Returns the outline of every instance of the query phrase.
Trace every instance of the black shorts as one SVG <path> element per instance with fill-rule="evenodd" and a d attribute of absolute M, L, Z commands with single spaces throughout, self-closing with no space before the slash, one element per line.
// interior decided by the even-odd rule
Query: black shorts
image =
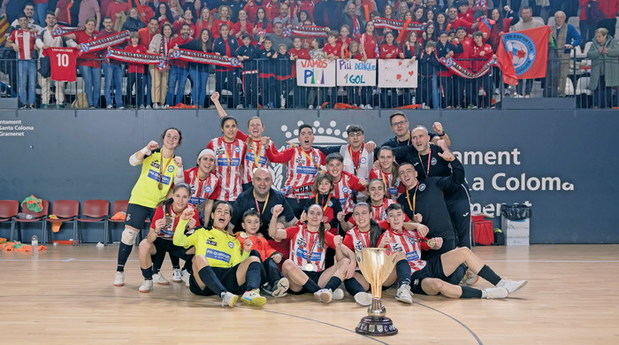
<path fill-rule="evenodd" d="M 128 225 L 138 230 L 142 230 L 145 225 L 145 220 L 151 218 L 154 212 L 154 208 L 150 208 L 143 206 L 129 203 L 127 208 L 125 225 Z"/>
<path fill-rule="evenodd" d="M 422 269 L 413 273 L 411 276 L 411 291 L 416 294 L 426 294 L 421 287 L 421 282 L 427 278 L 436 278 L 455 285 L 459 284 L 466 272 L 466 266 L 460 265 L 450 276 L 446 276 L 443 270 L 441 256 L 435 256 L 426 261 L 426 266 Z"/>
<path fill-rule="evenodd" d="M 183 247 L 174 245 L 172 240 L 159 237 L 158 236 L 153 243 L 158 253 L 165 252 L 169 253 L 170 256 L 174 256 L 180 258 L 185 258 L 187 249 Z"/>
<path fill-rule="evenodd" d="M 228 292 L 235 294 L 242 294 L 245 290 L 245 284 L 239 286 L 237 281 L 236 274 L 239 264 L 230 268 L 211 267 L 215 274 L 219 279 L 222 284 Z M 195 282 L 194 274 L 198 274 L 198 272 L 194 272 L 190 277 L 190 285 L 189 287 L 191 292 L 197 295 L 208 296 L 215 295 L 215 293 L 208 288 L 206 285 L 204 289 L 201 289 L 196 281 Z"/>

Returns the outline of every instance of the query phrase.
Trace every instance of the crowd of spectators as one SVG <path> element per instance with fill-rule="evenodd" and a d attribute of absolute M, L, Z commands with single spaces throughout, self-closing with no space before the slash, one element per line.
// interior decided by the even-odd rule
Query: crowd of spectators
<path fill-rule="evenodd" d="M 491 107 L 503 86 L 498 68 L 475 80 L 458 76 L 439 63 L 438 58 L 450 56 L 472 72 L 476 72 L 496 53 L 502 33 L 548 25 L 552 27 L 547 77 L 542 80 L 543 97 L 565 96 L 565 87 L 575 49 L 583 50 L 587 42 L 591 42 L 585 56 L 592 60 L 590 88 L 595 94 L 596 106 L 609 107 L 619 85 L 617 44 L 614 38 L 619 1 L 613 0 L 526 0 L 522 1 L 460 0 L 348 0 L 193 0 L 34 0 L 32 4 L 19 0 L 3 0 L 0 8 L 9 24 L 2 57 L 18 59 L 12 71 L 5 62 L 2 69 L 11 79 L 12 92 L 17 92 L 21 107 L 49 106 L 52 102 L 60 107 L 65 105 L 65 82 L 56 82 L 37 72 L 44 48 L 72 46 L 122 30 L 131 31 L 131 39 L 123 49 L 137 53 L 167 54 L 174 49 L 189 49 L 238 58 L 244 65 L 239 69 L 179 61 L 160 66 L 121 63 L 107 59 L 104 52 L 82 54 L 77 59 L 77 66 L 84 85 L 82 89 L 90 108 L 122 108 L 129 106 L 140 108 L 165 108 L 185 104 L 208 108 L 209 79 L 214 79 L 214 90 L 228 96 L 228 107 L 254 107 L 279 108 L 302 107 L 315 108 L 340 102 L 368 109 L 379 106 L 383 108 L 419 104 L 434 108 L 464 108 Z M 415 59 L 419 61 L 419 87 L 415 89 L 379 89 L 374 87 L 304 88 L 295 85 L 294 60 L 310 58 L 372 59 L 377 58 Z M 291 27 L 317 27 L 329 32 L 325 38 L 296 37 Z M 531 97 L 534 80 L 522 80 L 512 95 L 518 97 Z M 396 20 L 403 24 L 403 30 L 375 27 L 376 18 Z M 81 31 L 61 36 L 51 34 L 59 26 L 80 27 Z M 567 20 L 572 17 L 580 18 L 578 27 Z M 40 102 L 36 101 L 36 87 L 40 88 Z M 186 96 L 185 85 L 191 85 L 191 92 Z M 405 30 L 410 26 L 418 26 L 418 31 Z"/>

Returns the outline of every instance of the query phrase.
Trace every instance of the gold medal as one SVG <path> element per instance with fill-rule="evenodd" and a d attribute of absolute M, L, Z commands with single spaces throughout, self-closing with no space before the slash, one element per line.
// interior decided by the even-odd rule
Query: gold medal
<path fill-rule="evenodd" d="M 249 235 L 245 232 L 240 232 L 239 235 L 241 238 L 245 239 L 249 238 Z"/>
<path fill-rule="evenodd" d="M 307 263 L 303 266 L 303 270 L 306 271 L 313 271 L 313 267 L 314 268 L 312 264 L 308 262 L 309 263 Z"/>
<path fill-rule="evenodd" d="M 158 188 L 159 190 L 163 190 L 163 186 L 162 183 L 158 183 Z"/>

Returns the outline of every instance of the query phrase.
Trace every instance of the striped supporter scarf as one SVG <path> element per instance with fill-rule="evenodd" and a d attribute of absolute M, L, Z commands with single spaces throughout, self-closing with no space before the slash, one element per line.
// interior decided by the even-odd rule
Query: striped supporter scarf
<path fill-rule="evenodd" d="M 169 58 L 188 62 L 204 64 L 210 64 L 225 67 L 234 68 L 238 68 L 243 66 L 241 62 L 237 58 L 223 56 L 212 53 L 203 52 L 185 49 L 177 49 L 170 52 Z"/>
<path fill-rule="evenodd" d="M 305 37 L 320 37 L 324 38 L 328 36 L 328 31 L 331 30 L 327 27 L 315 26 L 293 26 L 285 30 L 284 36 Z"/>
<path fill-rule="evenodd" d="M 459 62 L 452 58 L 440 57 L 442 58 L 438 58 L 438 61 L 452 72 L 461 77 L 469 79 L 475 79 L 485 75 L 490 72 L 492 66 L 497 65 L 497 61 L 496 58 L 492 58 L 485 63 L 479 71 L 473 72 L 464 67 L 459 64 Z"/>
<path fill-rule="evenodd" d="M 55 37 L 61 36 L 73 33 L 79 31 L 83 31 L 85 27 L 76 27 L 62 26 L 58 25 L 57 28 L 52 31 L 52 36 Z"/>
<path fill-rule="evenodd" d="M 142 53 L 128 52 L 124 50 L 114 49 L 108 49 L 106 57 L 115 60 L 128 63 L 142 64 L 153 65 L 157 65 L 162 63 L 162 56 L 158 54 Z"/>
<path fill-rule="evenodd" d="M 88 42 L 80 44 L 80 51 L 83 53 L 93 52 L 105 49 L 122 43 L 130 39 L 130 32 L 127 30 L 125 30 L 120 32 L 112 34 L 92 40 Z"/>
<path fill-rule="evenodd" d="M 373 21 L 375 25 L 375 28 L 380 29 L 390 29 L 399 31 L 405 29 L 406 27 L 406 31 L 424 31 L 426 27 L 426 24 L 409 23 L 407 24 L 403 21 L 385 18 L 375 18 Z"/>

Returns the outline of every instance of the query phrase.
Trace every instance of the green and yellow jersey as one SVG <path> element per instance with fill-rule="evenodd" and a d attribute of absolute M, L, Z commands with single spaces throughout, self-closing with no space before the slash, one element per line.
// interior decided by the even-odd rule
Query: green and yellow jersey
<path fill-rule="evenodd" d="M 173 158 L 167 158 L 163 159 L 159 150 L 154 150 L 152 154 L 144 158 L 142 165 L 141 172 L 139 177 L 131 192 L 129 203 L 135 204 L 151 208 L 155 208 L 167 195 L 174 181 L 174 177 L 178 168 Z"/>
<path fill-rule="evenodd" d="M 243 251 L 241 243 L 236 239 L 234 235 L 228 234 L 227 232 L 216 229 L 207 230 L 203 228 L 196 229 L 191 235 L 187 236 L 184 234 L 188 221 L 180 219 L 178 223 L 173 238 L 173 244 L 177 246 L 187 247 L 194 246 L 196 251 L 196 255 L 206 256 L 209 266 L 213 267 L 230 268 L 240 263 L 249 257 L 249 252 Z"/>

